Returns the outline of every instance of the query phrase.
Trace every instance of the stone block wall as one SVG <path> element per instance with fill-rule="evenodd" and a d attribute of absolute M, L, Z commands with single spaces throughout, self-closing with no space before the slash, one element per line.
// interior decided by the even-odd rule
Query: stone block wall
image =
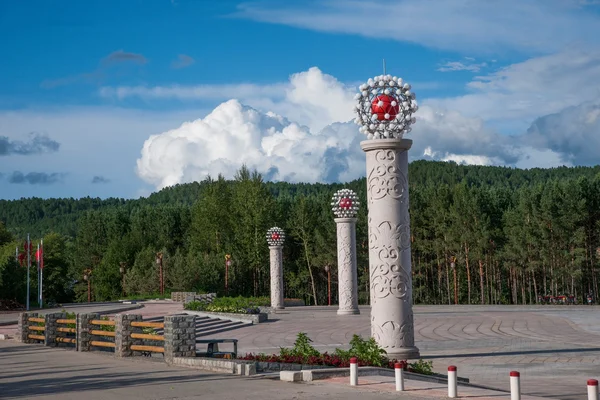
<path fill-rule="evenodd" d="M 66 318 L 66 313 L 54 313 L 50 314 L 45 314 L 45 345 L 53 347 L 57 346 L 56 338 L 61 335 L 57 331 L 58 325 L 56 321 L 59 319 L 63 319 Z"/>
<path fill-rule="evenodd" d="M 139 353 L 131 350 L 131 345 L 139 345 L 143 344 L 143 339 L 133 339 L 131 336 L 132 333 L 144 333 L 141 327 L 130 326 L 133 321 L 142 322 L 143 319 L 141 315 L 117 314 L 115 317 L 115 357 L 128 357 Z"/>
<path fill-rule="evenodd" d="M 164 335 L 165 339 L 164 344 L 164 358 L 167 363 L 173 363 L 173 359 L 177 357 L 195 357 L 196 351 L 195 316 L 178 316 L 166 316 L 164 320 L 165 325 L 164 330 Z"/>
<path fill-rule="evenodd" d="M 100 315 L 96 313 L 91 313 L 85 314 L 77 314 L 77 351 L 90 351 L 90 342 L 92 339 L 93 335 L 90 334 L 90 331 L 95 329 L 95 327 L 89 323 L 91 320 L 95 320 L 100 319 Z"/>
<path fill-rule="evenodd" d="M 34 331 L 29 331 L 29 324 L 28 317 L 38 317 L 38 313 L 31 313 L 27 312 L 25 313 L 20 313 L 19 315 L 17 331 L 15 338 L 18 342 L 27 343 L 37 343 L 37 340 L 29 339 L 27 335 Z M 36 332 L 34 332 L 41 335 L 41 332 Z"/>
<path fill-rule="evenodd" d="M 210 293 L 206 294 L 189 294 L 185 296 L 184 305 L 193 301 L 197 301 L 208 304 L 212 303 L 213 301 L 216 297 L 216 293 Z"/>
<path fill-rule="evenodd" d="M 188 296 L 192 296 L 196 295 L 196 292 L 172 292 L 171 295 L 171 300 L 177 302 L 185 302 L 185 301 Z"/>

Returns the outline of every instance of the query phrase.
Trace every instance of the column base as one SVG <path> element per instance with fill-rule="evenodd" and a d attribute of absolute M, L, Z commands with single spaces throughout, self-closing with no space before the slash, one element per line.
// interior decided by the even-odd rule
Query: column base
<path fill-rule="evenodd" d="M 387 353 L 387 358 L 391 360 L 394 359 L 398 360 L 402 360 L 419 359 L 420 357 L 420 350 L 416 347 L 408 347 L 404 348 L 397 348 Z"/>
<path fill-rule="evenodd" d="M 272 306 L 271 308 L 275 310 L 283 310 L 286 308 L 283 306 Z"/>
<path fill-rule="evenodd" d="M 337 311 L 337 315 L 358 315 L 360 314 L 360 310 L 358 309 L 354 309 L 356 310 L 339 310 Z"/>

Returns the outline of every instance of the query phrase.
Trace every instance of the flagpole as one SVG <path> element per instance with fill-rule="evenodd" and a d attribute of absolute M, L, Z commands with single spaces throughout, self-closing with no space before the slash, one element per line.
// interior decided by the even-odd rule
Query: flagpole
<path fill-rule="evenodd" d="M 37 299 L 38 305 L 41 309 L 40 303 L 41 291 L 41 286 L 40 265 L 40 246 L 39 242 L 37 246 L 36 259 L 37 270 L 38 284 L 38 288 Z"/>
<path fill-rule="evenodd" d="M 41 276 L 40 285 L 40 308 L 44 307 L 43 306 L 43 270 L 44 266 L 43 255 L 43 238 L 41 241 L 40 264 L 40 278 Z"/>
<path fill-rule="evenodd" d="M 26 310 L 29 311 L 30 309 L 30 299 L 29 301 L 30 293 L 30 248 L 29 250 L 30 244 L 30 236 L 28 233 L 27 238 L 26 250 L 27 254 L 27 293 L 26 306 Z"/>

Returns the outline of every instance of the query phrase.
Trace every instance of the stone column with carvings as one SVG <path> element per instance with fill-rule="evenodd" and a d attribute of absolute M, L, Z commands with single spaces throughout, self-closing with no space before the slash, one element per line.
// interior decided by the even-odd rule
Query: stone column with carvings
<path fill-rule="evenodd" d="M 267 235 L 267 241 L 269 245 L 270 253 L 270 277 L 271 299 L 271 307 L 276 310 L 284 309 L 283 269 L 283 258 L 282 253 L 285 236 L 284 232 L 281 228 L 273 227 L 268 230 Z"/>
<path fill-rule="evenodd" d="M 392 359 L 413 359 L 419 357 L 419 351 L 415 344 L 412 299 L 411 255 L 408 177 L 408 151 L 412 145 L 412 140 L 403 139 L 403 135 L 411 130 L 410 126 L 416 122 L 412 115 L 418 108 L 410 86 L 400 78 L 380 74 L 359 87 L 356 124 L 361 125 L 360 131 L 367 135 L 368 140 L 361 142 L 361 147 L 366 154 L 368 214 L 371 315 L 371 334 Z"/>
<path fill-rule="evenodd" d="M 356 193 L 348 189 L 341 189 L 334 194 L 332 201 L 332 210 L 336 216 L 335 220 L 337 227 L 338 274 L 339 309 L 337 315 L 347 315 L 360 314 L 358 306 L 357 260 L 356 247 L 356 215 L 358 211 L 359 202 Z"/>

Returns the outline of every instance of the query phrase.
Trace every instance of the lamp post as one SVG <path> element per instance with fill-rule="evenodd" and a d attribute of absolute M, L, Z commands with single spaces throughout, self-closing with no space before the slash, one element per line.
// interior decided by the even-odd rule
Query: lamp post
<path fill-rule="evenodd" d="M 124 262 L 120 262 L 120 266 L 119 270 L 121 274 L 122 278 L 122 296 L 125 297 L 125 275 L 126 263 Z"/>
<path fill-rule="evenodd" d="M 456 259 L 456 256 L 452 256 L 450 260 L 450 265 L 453 271 L 454 287 L 454 297 L 455 305 L 459 304 L 458 303 L 458 299 L 457 280 Z"/>
<path fill-rule="evenodd" d="M 325 265 L 325 267 L 324 267 L 327 274 L 328 288 L 328 306 L 331 306 L 331 272 L 330 267 L 329 265 Z"/>
<path fill-rule="evenodd" d="M 267 232 L 266 238 L 270 251 L 270 281 L 271 307 L 276 310 L 284 309 L 283 267 L 282 252 L 285 237 L 284 231 L 278 227 L 272 227 Z"/>
<path fill-rule="evenodd" d="M 331 204 L 337 231 L 337 252 L 338 274 L 338 315 L 354 315 L 360 313 L 358 306 L 357 252 L 356 251 L 356 230 L 357 214 L 360 204 L 357 196 L 355 192 L 349 189 L 340 189 L 333 196 Z"/>
<path fill-rule="evenodd" d="M 228 294 L 228 282 L 229 268 L 231 265 L 232 264 L 231 255 L 227 254 L 225 256 L 225 292 L 227 296 Z"/>
<path fill-rule="evenodd" d="M 83 278 L 87 283 L 88 299 L 88 303 L 92 302 L 91 301 L 91 280 L 92 270 L 90 269 L 85 269 L 84 272 Z"/>
<path fill-rule="evenodd" d="M 163 253 L 159 251 L 156 255 L 156 263 L 159 267 L 159 290 L 161 297 L 164 293 L 163 270 Z"/>
<path fill-rule="evenodd" d="M 412 86 L 401 79 L 387 74 L 376 76 L 359 86 L 359 93 L 355 94 L 356 105 L 354 109 L 356 114 L 355 124 L 360 125 L 359 131 L 366 135 L 366 140 L 359 143 L 366 156 L 366 178 L 368 209 L 369 251 L 371 312 L 371 334 L 391 359 L 395 358 L 400 360 L 419 358 L 419 351 L 414 342 L 414 319 L 412 305 L 412 279 L 408 165 L 408 152 L 412 146 L 413 141 L 402 137 L 411 130 L 411 125 L 417 121 L 413 115 L 418 109 Z"/>

